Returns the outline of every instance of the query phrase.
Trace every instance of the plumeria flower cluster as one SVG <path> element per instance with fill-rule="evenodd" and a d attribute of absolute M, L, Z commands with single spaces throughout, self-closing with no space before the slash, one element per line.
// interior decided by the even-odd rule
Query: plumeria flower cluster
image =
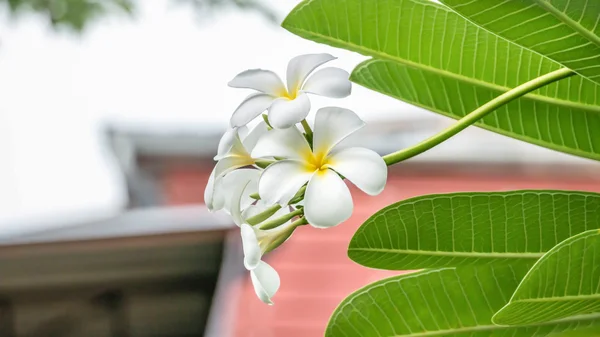
<path fill-rule="evenodd" d="M 352 197 L 344 180 L 348 180 L 361 190 L 370 195 L 378 195 L 383 189 L 387 179 L 387 166 L 378 154 L 366 148 L 344 146 L 342 141 L 363 127 L 365 123 L 351 110 L 335 107 L 320 108 L 315 115 L 314 132 L 306 120 L 311 107 L 307 93 L 342 99 L 351 93 L 351 85 L 348 72 L 337 68 L 325 68 L 312 73 L 317 67 L 336 58 L 328 54 L 310 54 L 296 57 L 289 62 L 287 72 L 287 88 L 275 73 L 262 69 L 247 70 L 238 75 L 228 84 L 233 87 L 254 89 L 259 92 L 248 96 L 233 113 L 230 128 L 221 139 L 215 159 L 217 163 L 211 174 L 205 192 L 205 203 L 211 211 L 224 210 L 240 228 L 244 255 L 244 265 L 249 271 L 256 294 L 265 303 L 272 304 L 272 298 L 280 287 L 280 279 L 276 270 L 263 260 L 263 256 L 285 242 L 298 227 L 309 224 L 316 228 L 330 228 L 343 222 L 351 216 L 353 209 Z M 263 118 L 251 131 L 246 125 L 262 114 Z"/>

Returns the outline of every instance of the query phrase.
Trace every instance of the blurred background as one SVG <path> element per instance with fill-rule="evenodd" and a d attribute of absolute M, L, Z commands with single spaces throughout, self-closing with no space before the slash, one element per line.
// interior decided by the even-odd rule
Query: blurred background
<path fill-rule="evenodd" d="M 361 286 L 392 273 L 361 268 L 346 258 L 346 247 L 355 229 L 373 212 L 400 199 L 430 193 L 545 188 L 600 191 L 598 164 L 513 140 L 473 127 L 428 153 L 391 168 L 387 189 L 378 197 L 369 197 L 352 189 L 356 207 L 353 217 L 345 224 L 326 231 L 304 227 L 266 260 L 281 273 L 282 286 L 271 307 L 257 300 L 243 265 L 239 233 L 227 217 L 205 211 L 203 193 L 219 139 L 231 114 L 248 92 L 227 87 L 227 82 L 242 70 L 261 67 L 284 74 L 287 61 L 298 54 L 328 52 L 340 58 L 332 64 L 350 71 L 364 56 L 303 40 L 280 28 L 279 23 L 300 0 L 0 0 L 0 337 L 170 337 L 199 336 L 222 337 L 321 337 L 330 315 L 339 301 Z M 352 97 L 334 101 L 311 96 L 313 106 L 336 105 L 352 109 L 369 123 L 353 141 L 384 154 L 412 145 L 449 125 L 452 121 L 354 85 Z"/>

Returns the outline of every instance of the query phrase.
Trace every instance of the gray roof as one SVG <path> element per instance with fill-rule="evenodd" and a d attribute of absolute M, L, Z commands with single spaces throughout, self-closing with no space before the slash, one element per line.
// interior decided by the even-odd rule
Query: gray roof
<path fill-rule="evenodd" d="M 177 233 L 208 231 L 223 231 L 235 227 L 231 220 L 223 214 L 217 214 L 211 213 L 203 206 L 189 206 L 163 207 L 136 209 L 127 211 L 122 214 L 107 219 L 91 221 L 86 223 L 45 230 L 14 237 L 0 239 L 0 246 L 40 243 L 51 243 L 73 241 L 106 239 L 147 236 Z"/>

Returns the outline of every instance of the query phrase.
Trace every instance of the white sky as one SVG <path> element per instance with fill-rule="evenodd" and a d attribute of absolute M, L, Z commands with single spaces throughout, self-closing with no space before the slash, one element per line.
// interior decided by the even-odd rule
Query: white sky
<path fill-rule="evenodd" d="M 225 84 L 237 73 L 248 68 L 267 67 L 283 75 L 287 62 L 291 57 L 304 53 L 329 52 L 339 57 L 335 64 L 349 71 L 365 57 L 304 40 L 268 22 L 257 14 L 232 11 L 201 21 L 190 6 L 174 6 L 167 0 L 139 1 L 141 9 L 135 19 L 116 16 L 96 22 L 81 36 L 52 31 L 42 19 L 32 14 L 8 21 L 4 12 L 0 17 L 0 213 L 0 237 L 53 224 L 61 225 L 91 216 L 105 216 L 120 211 L 125 201 L 124 186 L 109 153 L 103 148 L 101 126 L 106 122 L 142 123 L 162 128 L 214 126 L 224 128 L 231 113 L 248 92 L 229 88 Z M 405 107 L 402 103 L 355 86 L 354 95 L 347 99 L 325 103 L 349 107 L 368 119 Z M 300 0 L 278 0 L 270 2 L 283 16 Z M 321 101 L 313 99 L 314 106 L 322 105 Z"/>

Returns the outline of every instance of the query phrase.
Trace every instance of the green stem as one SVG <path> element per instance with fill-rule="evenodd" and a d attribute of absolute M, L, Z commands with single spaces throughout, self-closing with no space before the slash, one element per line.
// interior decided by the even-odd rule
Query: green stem
<path fill-rule="evenodd" d="M 311 147 L 312 149 L 313 132 L 308 123 L 305 119 L 301 121 L 301 125 L 302 125 L 305 131 L 305 136 L 307 140 Z"/>
<path fill-rule="evenodd" d="M 279 205 L 275 205 L 270 207 L 264 211 L 254 216 L 247 219 L 245 220 L 248 224 L 253 226 L 262 222 L 266 220 L 278 211 L 282 207 Z"/>
<path fill-rule="evenodd" d="M 301 124 L 303 127 L 307 136 L 312 137 L 313 132 L 308 123 L 305 119 L 301 121 Z"/>
<path fill-rule="evenodd" d="M 307 185 L 303 185 L 291 200 L 289 203 L 289 205 L 291 205 L 299 202 L 303 200 Z"/>
<path fill-rule="evenodd" d="M 273 241 L 267 246 L 264 252 L 264 254 L 265 254 L 280 246 L 282 244 L 288 239 L 295 230 L 297 227 L 308 224 L 308 223 L 304 217 L 301 217 L 301 218 L 293 222 L 286 231 L 282 233 Z"/>
<path fill-rule="evenodd" d="M 273 129 L 268 119 L 268 116 L 266 114 L 262 114 L 262 117 L 267 126 L 268 131 Z"/>
<path fill-rule="evenodd" d="M 384 160 L 388 166 L 398 163 L 422 153 L 432 148 L 450 138 L 498 108 L 532 91 L 556 81 L 575 75 L 573 71 L 567 68 L 562 68 L 534 79 L 518 86 L 506 92 L 483 105 L 457 121 L 455 124 L 435 135 L 411 147 L 383 156 Z"/>
<path fill-rule="evenodd" d="M 298 209 L 283 216 L 272 220 L 266 221 L 260 224 L 259 229 L 263 230 L 267 230 L 272 229 L 284 224 L 293 218 L 299 215 L 302 215 L 303 211 L 302 209 Z"/>

